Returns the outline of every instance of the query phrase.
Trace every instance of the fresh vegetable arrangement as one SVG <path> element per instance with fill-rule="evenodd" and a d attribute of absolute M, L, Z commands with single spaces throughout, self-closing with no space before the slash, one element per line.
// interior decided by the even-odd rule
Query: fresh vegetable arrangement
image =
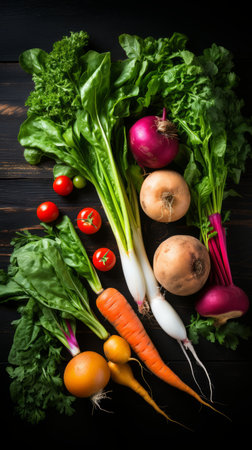
<path fill-rule="evenodd" d="M 162 328 L 198 359 L 187 334 L 185 326 L 175 310 L 167 301 L 161 293 L 145 250 L 141 229 L 137 190 L 142 182 L 142 174 L 139 165 L 127 157 L 127 137 L 125 120 L 140 114 L 145 105 L 141 100 L 142 88 L 147 96 L 148 90 L 144 77 L 149 76 L 149 68 L 145 61 L 138 62 L 138 57 L 131 57 L 121 61 L 111 61 L 110 52 L 100 53 L 93 50 L 86 51 L 83 41 L 83 33 L 72 33 L 69 37 L 54 45 L 52 52 L 48 54 L 42 50 L 34 49 L 25 51 L 20 58 L 22 68 L 33 75 L 35 86 L 26 103 L 28 107 L 27 118 L 21 125 L 18 137 L 20 144 L 25 148 L 24 155 L 27 161 L 32 164 L 38 164 L 43 156 L 51 158 L 57 163 L 68 167 L 71 172 L 76 171 L 94 186 L 98 195 L 117 243 L 123 272 L 128 288 L 141 313 L 150 308 L 155 318 Z M 57 101 L 52 105 L 50 96 L 47 104 L 47 87 L 48 77 L 55 86 Z M 180 36 L 175 44 L 180 48 Z M 62 62 L 55 64 L 56 59 Z M 61 108 L 64 104 L 64 114 Z"/>
<path fill-rule="evenodd" d="M 201 404 L 219 412 L 188 385 L 165 364 L 143 326 L 140 317 L 150 309 L 161 329 L 179 343 L 192 368 L 187 349 L 207 374 L 212 401 L 212 387 L 207 371 L 193 348 L 201 334 L 232 348 L 238 346 L 238 337 L 247 338 L 251 330 L 230 319 L 242 316 L 249 309 L 249 300 L 246 294 L 234 284 L 228 259 L 224 216 L 222 210 L 223 200 L 234 192 L 227 183 L 238 183 L 251 149 L 246 136 L 252 132 L 251 122 L 242 116 L 242 102 L 236 97 L 234 89 L 236 78 L 232 71 L 232 58 L 228 51 L 215 45 L 196 56 L 186 48 L 187 38 L 176 32 L 169 38 L 142 38 L 125 34 L 119 36 L 119 42 L 126 55 L 125 59 L 112 62 L 110 51 L 100 53 L 88 48 L 88 35 L 82 31 L 73 33 L 54 44 L 51 53 L 38 49 L 25 50 L 20 57 L 21 67 L 33 76 L 34 88 L 27 100 L 27 119 L 22 123 L 18 137 L 27 162 L 38 165 L 44 157 L 54 160 L 52 189 L 63 197 L 91 182 L 96 191 L 116 241 L 126 285 L 138 308 L 137 314 L 123 295 L 112 287 L 104 289 L 96 271 L 110 271 L 117 262 L 114 252 L 105 247 L 96 250 L 91 261 L 70 219 L 65 215 L 59 220 L 59 209 L 53 202 L 47 201 L 38 206 L 37 215 L 46 234 L 42 237 L 26 232 L 17 236 L 12 243 L 14 247 L 7 273 L 1 272 L 0 301 L 19 300 L 21 317 L 18 321 L 9 360 L 11 366 L 8 371 L 13 380 L 11 390 L 21 415 L 34 422 L 43 419 L 47 406 L 57 404 L 58 411 L 72 414 L 74 397 L 92 398 L 98 406 L 106 387 L 112 381 L 129 387 L 139 394 L 160 414 L 172 421 L 155 403 L 144 388 L 135 380 L 130 366 L 132 350 L 152 373 L 168 384 L 187 393 Z M 165 224 L 186 218 L 188 224 L 199 230 L 199 237 L 172 235 L 159 245 L 151 264 L 145 250 L 140 218 L 140 207 L 149 218 Z M 161 292 L 160 286 L 170 293 L 182 296 L 195 295 L 197 317 L 193 316 L 188 335 L 185 326 L 176 311 Z M 104 357 L 93 351 L 81 352 L 76 337 L 76 327 L 79 320 L 103 341 Z M 94 208 L 85 207 L 78 214 L 75 225 L 81 233 L 95 235 L 102 227 L 101 215 Z M 119 334 L 111 336 L 90 307 L 85 281 L 97 295 L 96 308 Z M 61 378 L 58 371 L 63 346 L 69 350 L 71 357 Z M 43 393 L 25 414 L 25 409 L 36 389 Z M 29 359 L 36 351 L 42 356 L 35 368 Z M 25 381 L 22 391 L 18 383 L 21 366 Z M 32 373 L 36 380 L 29 388 Z M 167 167 L 172 162 L 177 170 Z M 48 377 L 54 381 L 47 386 Z"/>

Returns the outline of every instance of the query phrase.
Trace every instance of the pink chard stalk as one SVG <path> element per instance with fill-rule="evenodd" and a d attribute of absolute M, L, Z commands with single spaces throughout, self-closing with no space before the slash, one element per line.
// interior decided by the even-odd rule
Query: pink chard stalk
<path fill-rule="evenodd" d="M 63 324 L 61 328 L 61 332 L 63 333 L 64 337 L 62 335 L 61 341 L 69 351 L 72 356 L 73 357 L 77 355 L 80 351 L 79 345 L 77 341 L 75 332 L 71 324 L 70 320 L 66 319 L 65 319 Z M 63 328 L 68 328 L 66 332 L 66 329 Z"/>

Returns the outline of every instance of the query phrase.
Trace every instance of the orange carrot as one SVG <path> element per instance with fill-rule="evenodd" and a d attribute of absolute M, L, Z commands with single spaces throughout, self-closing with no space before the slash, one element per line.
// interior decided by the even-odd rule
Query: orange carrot
<path fill-rule="evenodd" d="M 121 385 L 127 386 L 139 395 L 151 406 L 160 414 L 164 416 L 168 420 L 184 427 L 187 428 L 187 427 L 173 419 L 172 419 L 162 410 L 159 407 L 143 386 L 138 382 L 134 376 L 131 368 L 128 363 L 115 363 L 111 361 L 108 361 L 108 365 L 110 369 L 111 375 L 112 380 L 117 383 Z"/>
<path fill-rule="evenodd" d="M 145 364 L 148 369 L 158 377 L 170 385 L 189 394 L 202 404 L 207 406 L 217 412 L 219 412 L 213 406 L 206 402 L 192 389 L 186 384 L 165 364 L 151 340 L 144 328 L 142 323 L 124 296 L 119 291 L 114 288 L 107 288 L 98 296 L 96 301 L 97 307 L 102 314 L 115 328 L 122 337 L 127 340 L 133 350 Z"/>

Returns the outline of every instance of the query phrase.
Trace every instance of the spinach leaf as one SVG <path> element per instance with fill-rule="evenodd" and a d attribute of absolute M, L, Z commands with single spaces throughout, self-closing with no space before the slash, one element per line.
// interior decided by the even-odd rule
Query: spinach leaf
<path fill-rule="evenodd" d="M 70 267 L 67 266 L 59 250 L 57 242 L 48 238 L 33 238 L 27 243 L 24 242 L 28 239 L 24 236 L 23 241 L 18 240 L 10 259 L 9 275 L 7 284 L 1 286 L 0 294 L 3 299 L 10 298 L 10 290 L 14 288 L 14 294 L 33 298 L 43 306 L 61 313 L 63 317 L 74 318 L 81 321 L 102 339 L 106 338 L 108 334 L 102 324 L 98 321 L 90 307 L 87 291 L 84 287 L 79 278 Z"/>

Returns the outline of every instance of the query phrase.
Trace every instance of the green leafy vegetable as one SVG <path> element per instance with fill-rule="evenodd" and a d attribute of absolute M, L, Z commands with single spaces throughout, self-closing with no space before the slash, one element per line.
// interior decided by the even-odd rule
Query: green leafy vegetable
<path fill-rule="evenodd" d="M 93 290 L 101 288 L 100 281 L 76 232 L 68 217 L 64 216 L 57 226 L 57 231 L 47 224 L 43 224 L 47 234 L 46 238 L 27 232 L 17 233 L 12 242 L 14 250 L 11 256 L 8 271 L 0 271 L 0 302 L 18 301 L 19 307 L 20 319 L 14 322 L 15 330 L 12 346 L 9 354 L 7 371 L 11 379 L 10 392 L 17 413 L 25 420 L 32 423 L 37 423 L 44 419 L 48 409 L 55 408 L 58 412 L 70 415 L 74 413 L 73 404 L 75 397 L 66 394 L 63 383 L 61 366 L 63 361 L 62 346 L 68 349 L 72 356 L 80 351 L 76 338 L 76 319 L 80 320 L 104 340 L 107 336 L 107 332 L 95 317 L 89 306 L 87 294 L 76 274 L 81 274 L 90 284 Z"/>
<path fill-rule="evenodd" d="M 52 237 L 58 244 L 61 250 L 62 257 L 67 265 L 72 268 L 87 281 L 94 292 L 98 295 L 103 289 L 100 280 L 96 271 L 87 254 L 86 250 L 81 241 L 71 221 L 68 216 L 64 215 L 61 221 L 54 226 L 49 226 L 45 224 L 42 224 L 47 232 L 47 237 Z"/>
<path fill-rule="evenodd" d="M 214 324 L 214 319 L 210 318 L 202 318 L 198 313 L 195 317 L 194 314 L 191 318 L 191 322 L 189 328 L 189 336 L 194 344 L 199 344 L 200 336 L 213 343 L 217 342 L 221 345 L 227 348 L 235 351 L 239 343 L 239 339 L 247 339 L 252 336 L 251 328 L 249 326 L 245 326 L 237 321 L 229 321 L 224 325 L 217 328 Z"/>
<path fill-rule="evenodd" d="M 32 237 L 27 234 L 18 238 L 13 242 L 14 246 L 14 250 L 11 256 L 8 271 L 8 277 L 5 284 L 0 285 L 0 297 L 1 301 L 6 301 L 10 299 L 10 294 L 13 299 L 15 294 L 17 299 L 19 295 L 33 298 L 43 306 L 57 312 L 61 312 L 65 318 L 74 318 L 79 320 L 92 330 L 99 338 L 106 339 L 108 334 L 102 324 L 98 321 L 90 307 L 87 292 L 76 273 L 65 263 L 58 246 L 57 242 L 47 237 L 43 238 L 36 236 Z"/>
<path fill-rule="evenodd" d="M 7 371 L 11 379 L 10 390 L 10 394 L 15 406 L 15 411 L 19 414 L 21 418 L 33 424 L 43 421 L 48 409 L 56 409 L 60 414 L 72 415 L 75 411 L 73 407 L 75 397 L 69 395 L 65 392 L 63 382 L 61 371 L 61 365 L 63 360 L 62 351 L 62 347 L 57 340 L 52 334 L 47 332 L 41 322 L 41 311 L 37 302 L 31 298 L 26 304 L 19 307 L 20 318 L 12 323 L 15 328 L 13 342 L 9 354 Z"/>
<path fill-rule="evenodd" d="M 29 106 L 28 114 L 36 114 L 40 115 L 43 111 L 43 116 L 61 123 L 63 127 L 67 126 L 72 117 L 73 111 L 77 111 L 80 105 L 80 97 L 76 95 L 76 90 L 79 73 L 79 61 L 81 56 L 84 52 L 89 38 L 86 32 L 81 31 L 79 32 L 71 32 L 69 36 L 64 36 L 61 40 L 54 43 L 52 51 L 48 53 L 38 48 L 27 50 L 20 55 L 20 66 L 27 72 L 31 74 L 34 82 L 34 89 L 31 93 L 26 102 L 26 106 Z"/>

